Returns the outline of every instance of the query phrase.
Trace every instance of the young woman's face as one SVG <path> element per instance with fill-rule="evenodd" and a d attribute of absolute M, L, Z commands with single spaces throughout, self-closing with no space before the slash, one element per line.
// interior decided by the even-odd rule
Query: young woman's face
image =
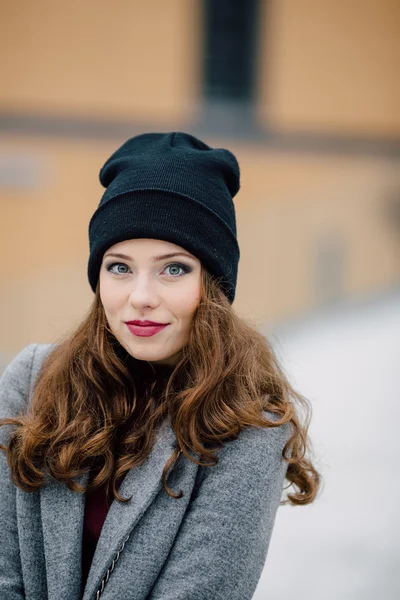
<path fill-rule="evenodd" d="M 117 340 L 136 359 L 149 361 L 159 364 L 174 365 L 179 359 L 181 350 L 188 341 L 191 324 L 201 297 L 201 262 L 189 252 L 181 247 L 166 241 L 151 239 L 133 239 L 118 243 L 108 249 L 103 256 L 99 279 L 101 299 L 109 326 Z M 165 325 L 160 328 L 130 324 L 126 322 L 146 320 Z M 164 257 L 181 253 L 181 255 Z"/>

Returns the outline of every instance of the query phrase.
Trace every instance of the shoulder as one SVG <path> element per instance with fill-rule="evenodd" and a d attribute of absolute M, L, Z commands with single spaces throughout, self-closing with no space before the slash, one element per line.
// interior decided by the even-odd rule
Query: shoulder
<path fill-rule="evenodd" d="M 39 369 L 44 359 L 52 349 L 56 348 L 56 344 L 47 344 L 31 343 L 23 348 L 10 362 L 2 375 L 1 380 L 11 381 L 11 380 L 24 382 L 31 374 L 31 372 Z"/>
<path fill-rule="evenodd" d="M 243 429 L 237 439 L 226 443 L 222 451 L 222 455 L 235 455 L 235 458 L 245 460 L 250 454 L 253 459 L 277 458 L 281 453 L 292 432 L 292 426 L 290 422 L 285 424 L 273 427 L 260 427 L 250 426 Z M 279 420 L 277 414 L 267 411 L 263 411 L 264 418 L 270 421 L 275 421 Z"/>
<path fill-rule="evenodd" d="M 4 418 L 17 415 L 26 406 L 36 376 L 44 359 L 52 348 L 55 346 L 51 344 L 41 344 L 33 343 L 24 347 L 13 359 L 8 365 L 2 375 L 0 381 L 0 418 Z"/>
<path fill-rule="evenodd" d="M 199 485 L 206 480 L 218 482 L 225 481 L 228 487 L 234 484 L 250 485 L 256 493 L 262 493 L 270 486 L 272 481 L 282 481 L 289 463 L 283 458 L 283 449 L 292 433 L 292 423 L 286 423 L 276 427 L 258 427 L 252 426 L 244 428 L 236 439 L 227 442 L 217 451 L 218 463 L 213 467 L 206 466 L 200 467 L 199 478 Z M 279 420 L 276 415 L 267 411 L 263 411 L 263 416 L 269 420 Z"/>

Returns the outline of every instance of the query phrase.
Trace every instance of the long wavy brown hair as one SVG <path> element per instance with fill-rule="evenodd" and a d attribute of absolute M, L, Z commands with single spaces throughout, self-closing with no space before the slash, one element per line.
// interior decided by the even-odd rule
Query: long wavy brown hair
<path fill-rule="evenodd" d="M 108 497 L 128 501 L 118 493 L 118 482 L 133 467 L 142 464 L 152 449 L 158 427 L 168 416 L 178 442 L 163 471 L 162 480 L 164 488 L 171 497 L 180 498 L 183 492 L 174 493 L 166 483 L 167 473 L 182 455 L 202 466 L 213 467 L 218 461 L 217 450 L 226 441 L 235 439 L 245 427 L 276 427 L 291 421 L 294 430 L 281 453 L 288 464 L 286 478 L 294 488 L 280 504 L 306 505 L 316 498 L 322 478 L 306 455 L 312 453 L 308 430 L 312 412 L 309 401 L 291 387 L 268 341 L 252 323 L 237 315 L 215 278 L 202 267 L 202 297 L 193 320 L 188 342 L 182 350 L 182 357 L 165 377 L 143 386 L 134 367 L 135 361 L 116 339 L 108 325 L 100 298 L 98 286 L 91 308 L 78 328 L 55 345 L 44 360 L 35 383 L 32 401 L 23 415 L 0 420 L 0 425 L 11 424 L 16 426 L 11 433 L 8 446 L 0 445 L 6 454 L 13 482 L 25 491 L 35 491 L 43 484 L 46 470 L 55 479 L 65 483 L 73 491 L 84 492 L 84 487 L 74 480 L 85 472 L 95 473 L 85 489 L 94 489 L 105 484 Z M 267 419 L 263 411 L 274 412 L 274 420 Z M 303 423 L 299 414 L 304 410 Z"/>

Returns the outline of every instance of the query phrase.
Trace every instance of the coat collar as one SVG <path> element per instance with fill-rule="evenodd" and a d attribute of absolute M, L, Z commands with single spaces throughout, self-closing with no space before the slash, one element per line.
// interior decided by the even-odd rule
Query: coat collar
<path fill-rule="evenodd" d="M 91 600 L 121 546 L 129 533 L 130 533 L 162 487 L 161 476 L 166 462 L 171 455 L 176 444 L 175 435 L 167 418 L 159 429 L 151 453 L 143 464 L 130 470 L 126 475 L 119 489 L 120 494 L 125 497 L 132 496 L 130 501 L 123 504 L 114 499 L 111 505 L 102 529 L 84 591 L 83 600 Z M 81 597 L 80 582 L 82 537 L 85 501 L 85 494 L 70 491 L 63 483 L 50 479 L 41 489 L 41 512 L 46 562 L 48 593 L 49 600 L 75 600 Z M 78 481 L 86 486 L 89 475 L 85 474 Z"/>

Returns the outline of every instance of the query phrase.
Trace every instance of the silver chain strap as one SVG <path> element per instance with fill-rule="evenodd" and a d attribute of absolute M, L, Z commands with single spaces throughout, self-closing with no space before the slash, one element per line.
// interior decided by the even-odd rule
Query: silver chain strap
<path fill-rule="evenodd" d="M 132 532 L 129 533 L 129 534 L 123 542 L 114 559 L 111 565 L 108 569 L 104 578 L 103 578 L 94 598 L 94 600 L 98 600 L 103 592 L 106 585 L 112 572 L 113 572 L 115 565 L 118 561 L 121 554 Z"/>
<path fill-rule="evenodd" d="M 105 586 L 108 582 L 109 578 L 115 567 L 115 565 L 118 561 L 121 554 L 132 532 L 132 530 L 128 535 L 123 542 L 114 559 L 111 565 L 108 569 L 105 576 L 101 582 L 95 595 L 93 600 L 99 600 L 100 597 L 104 590 Z M 177 458 L 182 454 L 182 450 L 179 450 Z"/>

